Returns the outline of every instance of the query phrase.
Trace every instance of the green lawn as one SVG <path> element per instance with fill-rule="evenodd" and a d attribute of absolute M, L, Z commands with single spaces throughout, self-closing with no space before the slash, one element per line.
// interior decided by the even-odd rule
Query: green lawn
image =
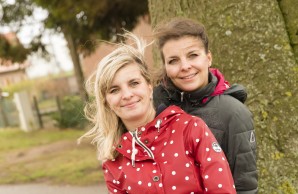
<path fill-rule="evenodd" d="M 23 132 L 17 129 L 0 129 L 0 184 L 5 184 L 37 182 L 44 182 L 56 184 L 67 184 L 80 185 L 97 184 L 104 181 L 103 180 L 100 163 L 96 158 L 96 154 L 95 147 L 85 142 L 79 145 L 76 144 L 76 140 L 85 132 L 81 130 L 66 129 L 68 130 L 40 130 L 28 133 Z"/>

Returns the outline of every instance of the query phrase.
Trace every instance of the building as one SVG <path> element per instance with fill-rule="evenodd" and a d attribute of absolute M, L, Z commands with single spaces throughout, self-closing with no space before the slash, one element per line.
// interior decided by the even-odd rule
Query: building
<path fill-rule="evenodd" d="M 12 84 L 18 83 L 28 79 L 27 75 L 25 71 L 26 67 L 28 67 L 28 65 L 26 64 L 21 64 L 15 63 L 17 64 L 9 65 L 11 66 L 0 65 L 0 87 L 3 88 L 8 86 Z"/>
<path fill-rule="evenodd" d="M 22 64 L 18 63 L 13 63 L 10 61 L 0 59 L 0 88 L 6 87 L 12 84 L 18 83 L 28 79 L 25 69 L 30 65 L 28 61 L 26 61 L 23 63 Z M 15 34 L 16 33 L 9 33 L 1 35 L 12 45 L 19 44 L 19 42 Z"/>

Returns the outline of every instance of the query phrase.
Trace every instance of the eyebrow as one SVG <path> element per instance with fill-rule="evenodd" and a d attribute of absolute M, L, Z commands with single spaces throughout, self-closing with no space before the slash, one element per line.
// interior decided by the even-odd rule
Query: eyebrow
<path fill-rule="evenodd" d="M 200 51 L 198 49 L 194 49 L 190 51 L 187 53 L 192 53 Z"/>
<path fill-rule="evenodd" d="M 191 50 L 186 52 L 186 54 L 197 53 L 195 52 L 200 52 L 199 49 L 193 49 Z M 174 59 L 179 57 L 177 55 L 173 55 L 171 56 L 170 56 L 166 58 L 165 59 L 169 60 Z"/>
<path fill-rule="evenodd" d="M 139 81 L 142 79 L 139 77 L 135 77 L 137 78 L 133 78 L 129 80 L 128 79 L 128 83 L 135 81 Z M 109 89 L 113 88 L 118 87 L 117 85 L 111 85 Z"/>

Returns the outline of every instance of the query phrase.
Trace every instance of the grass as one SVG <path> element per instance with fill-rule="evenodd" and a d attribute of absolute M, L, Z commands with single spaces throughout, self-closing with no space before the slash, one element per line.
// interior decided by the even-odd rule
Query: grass
<path fill-rule="evenodd" d="M 40 130 L 28 133 L 23 132 L 17 129 L 0 129 L 0 184 L 11 184 L 39 182 L 44 182 L 52 184 L 88 185 L 97 184 L 104 181 L 103 180 L 100 163 L 96 158 L 96 154 L 94 146 L 84 143 L 76 146 L 76 139 L 85 132 L 81 130 L 66 129 L 68 130 Z"/>
<path fill-rule="evenodd" d="M 33 131 L 29 133 L 24 132 L 18 129 L 4 128 L 6 129 L 0 129 L 0 149 L 1 153 L 3 152 L 16 150 L 19 149 L 29 148 L 41 145 L 49 144 L 60 140 L 74 140 L 82 134 L 83 132 L 79 130 L 41 130 Z"/>
<path fill-rule="evenodd" d="M 51 98 L 51 99 L 44 100 L 38 103 L 39 108 L 40 110 L 54 107 L 57 107 L 56 99 L 55 98 Z"/>

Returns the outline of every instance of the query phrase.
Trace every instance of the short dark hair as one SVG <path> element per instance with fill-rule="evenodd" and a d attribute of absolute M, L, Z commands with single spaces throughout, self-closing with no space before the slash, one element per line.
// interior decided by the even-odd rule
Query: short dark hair
<path fill-rule="evenodd" d="M 154 35 L 156 39 L 158 47 L 160 50 L 162 59 L 164 62 L 164 57 L 162 51 L 162 49 L 166 42 L 173 39 L 178 39 L 185 36 L 190 36 L 195 37 L 202 41 L 202 43 L 206 52 L 206 54 L 209 50 L 209 46 L 207 33 L 205 29 L 204 25 L 194 20 L 188 18 L 184 18 L 178 17 L 180 18 L 174 18 L 169 21 L 163 22 L 158 25 L 155 29 L 154 31 Z"/>

